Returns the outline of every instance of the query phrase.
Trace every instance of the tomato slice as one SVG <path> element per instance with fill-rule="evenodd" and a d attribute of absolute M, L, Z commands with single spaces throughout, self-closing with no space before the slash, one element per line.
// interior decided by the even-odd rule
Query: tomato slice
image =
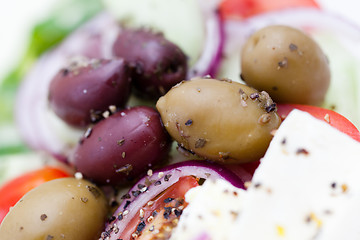
<path fill-rule="evenodd" d="M 253 16 L 258 14 L 265 13 L 271 11 L 279 10 L 287 8 L 300 7 L 310 7 L 319 8 L 319 5 L 313 0 L 253 0 L 223 0 L 219 8 L 221 16 L 224 18 L 236 18 L 241 19 Z"/>
<path fill-rule="evenodd" d="M 121 239 L 168 239 L 171 233 L 171 229 L 176 226 L 178 220 L 183 210 L 187 205 L 185 201 L 185 194 L 193 187 L 199 186 L 198 179 L 192 176 L 185 176 L 178 179 L 178 181 L 155 198 L 150 200 L 147 205 L 142 207 L 139 212 L 127 225 L 127 227 L 119 237 Z"/>
<path fill-rule="evenodd" d="M 6 215 L 11 207 L 15 205 L 21 198 L 27 192 L 45 182 L 55 179 L 65 177 L 71 176 L 66 172 L 58 168 L 52 167 L 46 167 L 26 173 L 4 184 L 0 189 L 0 224 Z"/>
<path fill-rule="evenodd" d="M 360 142 L 360 133 L 356 126 L 352 123 L 346 118 L 340 114 L 334 111 L 314 106 L 307 105 L 291 104 L 277 104 L 278 109 L 277 111 L 281 119 L 284 120 L 289 113 L 294 109 L 298 109 L 307 112 L 316 118 L 324 121 L 328 123 L 342 132 L 345 133 L 354 139 Z"/>

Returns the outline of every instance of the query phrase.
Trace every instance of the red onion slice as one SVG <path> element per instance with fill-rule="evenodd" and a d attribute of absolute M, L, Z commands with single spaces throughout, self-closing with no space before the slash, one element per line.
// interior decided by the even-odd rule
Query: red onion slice
<path fill-rule="evenodd" d="M 228 181 L 236 187 L 244 188 L 244 183 L 235 175 L 230 171 L 219 165 L 202 161 L 188 161 L 168 166 L 144 177 L 135 184 L 129 191 L 126 198 L 115 212 L 114 214 L 115 220 L 107 225 L 105 232 L 105 235 L 109 237 L 109 239 L 118 239 L 118 235 L 121 234 L 126 227 L 128 222 L 139 212 L 139 209 L 146 205 L 146 203 L 175 183 L 183 176 L 193 176 L 205 179 L 224 179 Z M 117 219 L 119 215 L 123 216 L 121 220 Z"/>
<path fill-rule="evenodd" d="M 59 46 L 41 57 L 23 81 L 17 94 L 15 116 L 17 125 L 20 133 L 28 145 L 33 148 L 39 150 L 43 150 L 63 159 L 67 154 L 79 138 L 83 130 L 73 129 L 67 127 L 69 132 L 74 132 L 75 139 L 70 138 L 64 139 L 58 129 L 59 125 L 65 125 L 52 114 L 48 105 L 48 90 L 49 84 L 54 75 L 63 67 L 75 56 L 85 56 L 90 58 L 101 57 L 105 58 L 111 56 L 111 40 L 113 42 L 118 30 L 117 23 L 106 13 L 101 13 L 73 33 Z"/>
<path fill-rule="evenodd" d="M 204 17 L 206 31 L 206 35 L 203 50 L 201 55 L 195 64 L 188 71 L 187 79 L 190 79 L 194 77 L 198 76 L 202 77 L 207 75 L 214 76 L 218 70 L 221 59 L 223 49 L 225 40 L 224 27 L 223 21 L 217 9 L 218 7 L 219 1 L 199 1 L 200 6 Z"/>

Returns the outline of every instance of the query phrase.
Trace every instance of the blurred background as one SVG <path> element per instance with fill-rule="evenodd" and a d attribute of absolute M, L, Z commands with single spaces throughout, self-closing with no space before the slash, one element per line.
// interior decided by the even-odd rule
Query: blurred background
<path fill-rule="evenodd" d="M 57 0 L 34 0 L 30 1 L 22 0 L 18 0 L 8 1 L 2 0 L 0 11 L 0 28 L 2 33 L 0 40 L 0 79 L 3 79 L 10 69 L 16 65 L 26 48 L 29 37 L 33 26 L 40 21 L 44 20 L 55 5 L 61 1 Z"/>

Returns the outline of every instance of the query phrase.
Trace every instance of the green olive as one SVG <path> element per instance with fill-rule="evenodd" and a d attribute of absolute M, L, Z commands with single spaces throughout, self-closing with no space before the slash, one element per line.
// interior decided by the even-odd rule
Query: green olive
<path fill-rule="evenodd" d="M 88 181 L 71 178 L 63 178 L 47 182 L 30 191 L 13 207 L 5 218 L 0 226 L 0 235 L 2 240 L 26 239 L 29 240 L 50 240 L 71 239 L 84 240 L 99 239 L 101 232 L 104 227 L 105 220 L 108 210 L 108 205 L 105 197 L 101 190 Z"/>
<path fill-rule="evenodd" d="M 276 112 L 276 105 L 266 92 L 259 92 L 254 89 L 242 84 L 228 80 L 204 79 L 200 78 L 182 82 L 182 83 L 175 86 L 165 95 L 158 100 L 156 106 L 161 116 L 163 122 L 170 135 L 184 148 L 204 158 L 225 163 L 238 163 L 259 160 L 264 154 L 272 138 L 271 131 L 277 129 L 280 123 L 280 119 Z"/>
<path fill-rule="evenodd" d="M 330 83 L 330 73 L 328 60 L 319 45 L 311 38 L 301 31 L 291 27 L 285 26 L 276 25 L 263 28 L 252 35 L 245 44 L 241 56 L 241 77 L 247 84 L 259 90 L 267 91 L 274 100 L 279 103 L 296 103 L 303 104 L 318 105 L 322 103 Z"/>

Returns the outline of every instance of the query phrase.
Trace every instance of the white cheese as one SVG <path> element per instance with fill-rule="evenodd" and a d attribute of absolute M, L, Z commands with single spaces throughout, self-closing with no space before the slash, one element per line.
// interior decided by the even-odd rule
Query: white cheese
<path fill-rule="evenodd" d="M 259 167 L 255 172 L 252 183 L 241 202 L 243 211 L 239 216 L 233 226 L 232 239 L 248 240 L 253 239 L 289 239 L 294 240 L 325 239 L 333 233 L 338 231 L 341 237 L 344 229 L 359 232 L 355 229 L 360 229 L 360 207 L 353 208 L 354 213 L 349 206 L 354 206 L 355 199 L 360 199 L 360 144 L 351 138 L 335 129 L 323 121 L 318 120 L 303 112 L 294 110 L 281 125 L 270 145 L 268 150 Z M 348 236 L 353 236 L 353 233 L 347 232 Z M 345 226 L 350 222 L 353 226 Z M 347 216 L 351 218 L 346 221 Z"/>
<path fill-rule="evenodd" d="M 229 232 L 234 221 L 237 217 L 242 207 L 241 200 L 246 191 L 233 186 L 225 180 L 219 179 L 215 181 L 211 180 L 206 181 L 203 185 L 190 190 L 186 195 L 186 202 L 190 203 L 185 209 L 179 221 L 177 228 L 175 228 L 170 239 L 171 240 L 202 239 L 226 239 L 228 231 Z"/>
<path fill-rule="evenodd" d="M 352 198 L 347 201 L 346 205 L 342 206 L 343 208 L 335 213 L 327 223 L 327 224 L 319 234 L 316 240 L 337 240 L 341 239 L 352 240 L 356 240 L 360 239 L 360 195 Z"/>

